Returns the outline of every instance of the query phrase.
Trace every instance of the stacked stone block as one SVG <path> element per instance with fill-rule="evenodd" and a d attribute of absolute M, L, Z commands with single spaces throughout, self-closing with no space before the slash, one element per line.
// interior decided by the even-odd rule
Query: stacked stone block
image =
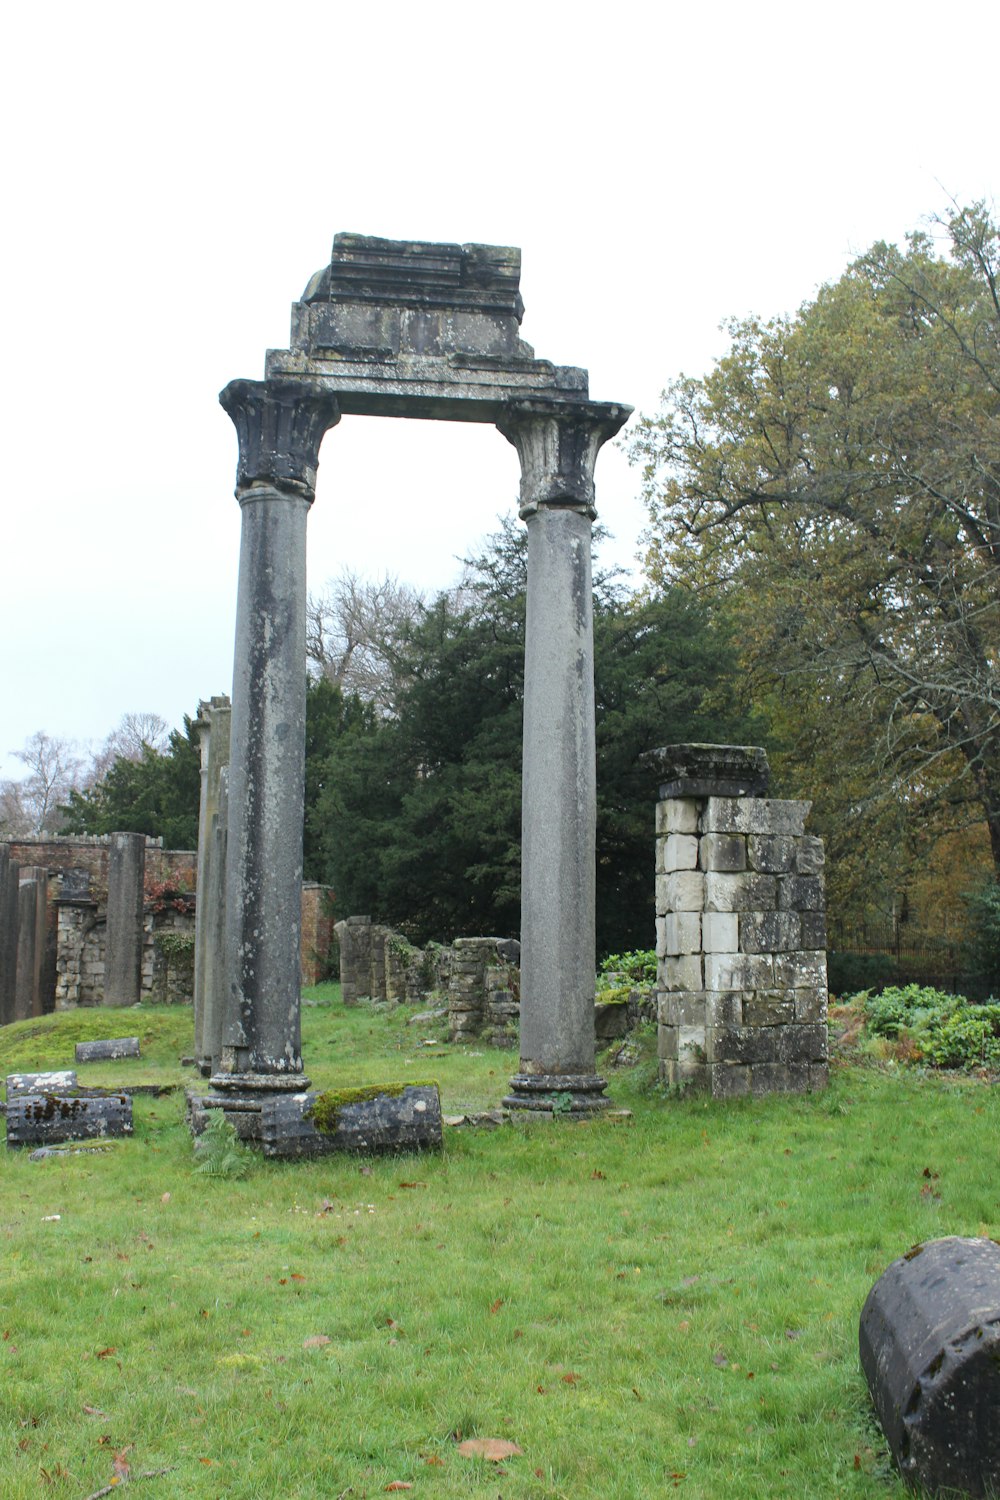
<path fill-rule="evenodd" d="M 660 1076 L 669 1083 L 700 1086 L 718 1097 L 815 1089 L 827 1083 L 825 912 L 822 840 L 804 833 L 810 803 L 753 796 L 670 795 L 658 803 L 656 886 Z"/>

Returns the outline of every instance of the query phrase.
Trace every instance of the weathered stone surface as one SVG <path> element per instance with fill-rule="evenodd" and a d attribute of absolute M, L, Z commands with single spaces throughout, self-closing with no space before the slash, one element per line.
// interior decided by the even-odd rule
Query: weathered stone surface
<path fill-rule="evenodd" d="M 510 1082 L 510 1092 L 501 1102 L 505 1108 L 572 1115 L 601 1111 L 609 1107 L 610 1101 L 602 1095 L 607 1083 L 600 1075 L 523 1073 L 514 1076 Z"/>
<path fill-rule="evenodd" d="M 704 1014 L 707 1027 L 724 1026 L 743 1026 L 743 1008 L 746 997 L 744 990 L 736 990 L 731 992 L 707 992 L 704 996 Z"/>
<path fill-rule="evenodd" d="M 775 958 L 775 979 L 777 984 L 789 989 L 824 987 L 827 980 L 826 957 L 825 952 L 813 950 L 777 954 Z"/>
<path fill-rule="evenodd" d="M 800 914 L 801 936 L 801 948 L 806 950 L 819 949 L 825 950 L 827 946 L 827 934 L 826 915 L 825 911 L 809 911 Z"/>
<path fill-rule="evenodd" d="M 41 1013 L 41 1000 L 39 984 L 42 948 L 44 944 L 44 927 L 39 915 L 44 912 L 43 880 L 35 877 L 35 871 L 31 866 L 19 870 L 17 893 L 17 937 L 14 1010 L 12 1019 L 21 1020 Z"/>
<path fill-rule="evenodd" d="M 17 965 L 19 864 L 11 858 L 9 844 L 0 841 L 0 1026 L 15 1020 L 16 975 Z"/>
<path fill-rule="evenodd" d="M 659 961 L 659 981 L 664 989 L 675 991 L 701 990 L 703 982 L 702 957 L 698 954 L 686 954 L 675 957 L 667 957 Z"/>
<path fill-rule="evenodd" d="M 799 1093 L 808 1091 L 812 1086 L 812 1077 L 810 1065 L 799 1062 L 789 1063 L 766 1063 L 755 1065 L 751 1070 L 751 1093 L 756 1097 L 763 1097 L 776 1093 Z"/>
<path fill-rule="evenodd" d="M 664 954 L 668 956 L 697 953 L 701 951 L 701 916 L 694 912 L 669 913 L 664 920 Z"/>
<path fill-rule="evenodd" d="M 746 912 L 739 916 L 739 945 L 743 952 L 777 954 L 801 947 L 801 921 L 797 912 Z"/>
<path fill-rule="evenodd" d="M 104 1137 L 119 1137 L 132 1134 L 132 1098 L 124 1093 L 106 1095 L 98 1098 L 44 1093 L 25 1093 L 8 1100 L 6 1114 L 7 1146 L 42 1145 L 62 1141 Z"/>
<path fill-rule="evenodd" d="M 1000 1491 L 1000 1429 L 995 1418 L 1000 1405 L 1000 1248 L 992 1240 L 949 1237 L 917 1246 L 892 1263 L 871 1289 L 861 1314 L 859 1333 L 860 1358 L 875 1409 L 894 1457 L 906 1482 L 930 1495 L 991 1496 Z"/>
<path fill-rule="evenodd" d="M 763 991 L 753 992 L 744 996 L 742 1011 L 742 1024 L 746 1026 L 767 1026 L 788 1025 L 796 1020 L 794 999 L 784 990 Z"/>
<path fill-rule="evenodd" d="M 747 840 L 739 835 L 721 834 L 706 834 L 700 839 L 699 864 L 702 870 L 735 873 L 745 871 L 747 867 Z"/>
<path fill-rule="evenodd" d="M 658 861 L 662 863 L 663 872 L 668 873 L 679 870 L 693 870 L 698 867 L 699 853 L 699 839 L 693 834 L 672 833 L 659 842 Z"/>
<path fill-rule="evenodd" d="M 628 1008 L 626 1002 L 602 1003 L 598 1000 L 595 1004 L 595 1039 L 604 1041 L 618 1038 L 624 1036 L 628 1029 Z"/>
<path fill-rule="evenodd" d="M 825 1023 L 827 1018 L 828 1004 L 828 993 L 825 985 L 819 988 L 794 989 L 795 1018 L 796 1022 Z"/>
<path fill-rule="evenodd" d="M 803 836 L 805 822 L 811 807 L 811 802 L 755 798 L 709 797 L 701 819 L 702 833 L 754 834 Z"/>
<path fill-rule="evenodd" d="M 647 758 L 655 767 L 661 780 L 660 794 L 662 798 L 697 798 L 727 796 L 735 797 L 760 796 L 766 794 L 770 774 L 766 753 L 761 747 L 691 743 L 666 746 L 651 752 Z"/>
<path fill-rule="evenodd" d="M 826 908 L 823 876 L 802 877 L 796 876 L 777 877 L 777 905 L 781 910 L 814 911 L 821 911 Z"/>
<path fill-rule="evenodd" d="M 751 1070 L 747 1065 L 722 1063 L 711 1065 L 709 1070 L 710 1086 L 713 1097 L 724 1098 L 747 1097 L 751 1091 Z"/>
<path fill-rule="evenodd" d="M 769 953 L 747 954 L 713 954 L 704 955 L 704 975 L 705 989 L 711 991 L 752 990 L 771 987 L 774 983 L 774 970 L 773 959 Z"/>
<path fill-rule="evenodd" d="M 709 1062 L 735 1062 L 755 1065 L 761 1063 L 798 1063 L 821 1062 L 826 1060 L 827 1040 L 825 1026 L 797 1024 L 793 1026 L 717 1026 L 708 1033 L 706 1045 Z"/>
<path fill-rule="evenodd" d="M 747 841 L 747 849 L 750 869 L 766 873 L 785 873 L 792 869 L 796 854 L 797 840 L 787 836 L 759 835 L 750 835 Z"/>
<path fill-rule="evenodd" d="M 825 861 L 824 848 L 822 839 L 816 836 L 806 835 L 797 842 L 795 854 L 794 867 L 797 874 L 802 875 L 815 875 L 822 871 Z"/>
<path fill-rule="evenodd" d="M 706 998 L 702 992 L 661 992 L 658 996 L 658 1019 L 661 1024 L 672 1026 L 699 1026 L 704 1027 L 706 1019 Z"/>
<path fill-rule="evenodd" d="M 42 1072 L 9 1074 L 6 1079 L 6 1096 L 9 1101 L 14 1095 L 34 1093 L 48 1093 L 64 1094 L 77 1089 L 77 1073 L 72 1070 Z"/>
<path fill-rule="evenodd" d="M 662 836 L 672 833 L 687 834 L 697 834 L 699 826 L 700 802 L 692 798 L 662 800 L 656 804 L 656 834 Z"/>
<path fill-rule="evenodd" d="M 702 947 L 706 953 L 719 952 L 733 953 L 739 950 L 739 918 L 735 913 L 705 912 L 701 919 L 702 935 Z"/>
<path fill-rule="evenodd" d="M 443 1140 L 439 1091 L 434 1083 L 401 1087 L 388 1086 L 381 1092 L 376 1087 L 267 1097 L 261 1107 L 260 1140 L 264 1155 L 272 1157 L 313 1156 L 344 1152 L 366 1154 L 439 1149 Z"/>
<path fill-rule="evenodd" d="M 752 873 L 732 874 L 711 872 L 705 875 L 704 899 L 706 909 L 711 912 L 734 912 L 763 911 L 774 909 L 777 904 L 776 877 Z"/>
<path fill-rule="evenodd" d="M 695 871 L 679 871 L 656 876 L 656 896 L 657 910 L 661 912 L 701 912 L 705 907 L 705 875 Z"/>
<path fill-rule="evenodd" d="M 140 1054 L 140 1041 L 138 1037 L 104 1039 L 75 1044 L 75 1059 L 77 1063 L 125 1058 L 138 1058 Z"/>

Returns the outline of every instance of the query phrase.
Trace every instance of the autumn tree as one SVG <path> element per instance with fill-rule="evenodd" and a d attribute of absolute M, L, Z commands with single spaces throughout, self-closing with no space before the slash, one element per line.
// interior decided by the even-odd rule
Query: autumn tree
<path fill-rule="evenodd" d="M 679 378 L 665 391 L 660 413 L 640 422 L 631 450 L 642 470 L 650 519 L 648 565 L 654 580 L 676 582 L 715 598 L 738 627 L 750 692 L 785 743 L 788 775 L 825 808 L 828 834 L 844 848 L 865 824 L 885 839 L 985 822 L 995 869 L 1000 864 L 1000 242 L 996 225 L 980 203 L 909 236 L 904 250 L 879 242 L 790 317 L 730 322 L 730 349 L 702 379 Z"/>

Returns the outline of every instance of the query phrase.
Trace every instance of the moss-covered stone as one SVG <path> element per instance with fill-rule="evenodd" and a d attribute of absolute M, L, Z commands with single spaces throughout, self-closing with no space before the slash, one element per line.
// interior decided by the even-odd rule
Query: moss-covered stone
<path fill-rule="evenodd" d="M 405 1083 L 389 1083 L 328 1090 L 318 1095 L 307 1115 L 311 1119 L 316 1130 L 324 1134 L 335 1134 L 338 1128 L 341 1111 L 350 1106 L 370 1102 L 381 1097 L 398 1098 L 410 1087 L 438 1087 L 435 1081 L 413 1081 Z"/>

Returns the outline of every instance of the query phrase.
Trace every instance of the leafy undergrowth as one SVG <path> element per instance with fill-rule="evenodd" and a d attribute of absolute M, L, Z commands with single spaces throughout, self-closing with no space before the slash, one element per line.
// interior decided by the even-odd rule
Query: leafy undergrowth
<path fill-rule="evenodd" d="M 901 1063 L 948 1069 L 977 1070 L 993 1074 L 1000 1071 L 1000 1003 L 972 1004 L 965 997 L 916 984 L 861 991 L 830 1007 L 836 1043 L 843 1053 L 892 1064 Z"/>
<path fill-rule="evenodd" d="M 375 1496 L 409 1485 L 415 1496 L 630 1500 L 674 1490 L 695 1500 L 906 1496 L 871 1422 L 857 1360 L 857 1320 L 865 1294 L 886 1265 L 914 1242 L 944 1234 L 1000 1234 L 1000 1206 L 989 1142 L 1000 1125 L 996 1091 L 973 1082 L 839 1066 L 827 1094 L 756 1102 L 669 1098 L 651 1086 L 653 1037 L 642 1037 L 638 1067 L 609 1071 L 610 1091 L 630 1118 L 526 1119 L 495 1129 L 450 1129 L 442 1156 L 268 1164 L 255 1156 L 246 1177 L 198 1175 L 179 1096 L 135 1100 L 136 1136 L 109 1151 L 30 1162 L 23 1151 L 0 1158 L 0 1362 L 0 1491 L 7 1500 L 82 1500 L 118 1478 L 167 1471 L 138 1485 L 137 1499 Z M 347 1012 L 323 990 L 303 1010 L 304 1054 L 317 1087 L 436 1076 L 447 1114 L 496 1104 L 517 1061 L 513 1053 L 446 1044 L 439 1018 L 408 1025 L 412 1012 L 360 1006 Z M 145 1038 L 142 1066 L 170 1081 L 192 1078 L 176 1061 L 189 1048 L 190 1010 L 146 1009 L 113 1017 Z M 85 1014 L 57 1017 L 25 1054 L 24 1023 L 0 1030 L 0 1067 L 67 1064 Z M 467 1438 L 500 1439 L 522 1451 L 485 1446 L 459 1451 Z"/>

